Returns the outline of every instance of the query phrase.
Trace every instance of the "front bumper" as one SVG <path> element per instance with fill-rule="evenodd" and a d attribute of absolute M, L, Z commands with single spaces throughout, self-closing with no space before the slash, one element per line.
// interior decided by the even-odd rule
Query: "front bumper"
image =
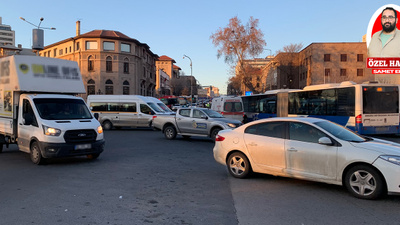
<path fill-rule="evenodd" d="M 400 176 L 399 178 L 400 170 L 400 166 L 389 162 L 384 160 L 380 158 L 378 158 L 373 164 L 382 174 L 384 177 L 387 185 L 388 193 L 391 194 L 400 194 Z"/>
<path fill-rule="evenodd" d="M 39 143 L 42 155 L 45 158 L 57 158 L 62 157 L 75 156 L 95 154 L 99 154 L 103 152 L 105 147 L 105 141 L 104 139 L 91 143 L 45 143 L 41 142 Z"/>

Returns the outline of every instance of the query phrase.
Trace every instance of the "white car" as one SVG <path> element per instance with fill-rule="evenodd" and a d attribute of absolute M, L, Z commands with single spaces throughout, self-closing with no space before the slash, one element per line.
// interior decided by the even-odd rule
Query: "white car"
<path fill-rule="evenodd" d="M 233 130 L 222 130 L 218 133 L 213 151 L 215 160 L 220 163 L 227 166 L 230 173 L 235 178 L 245 178 L 250 172 L 254 172 L 315 181 L 345 186 L 351 194 L 358 198 L 369 199 L 375 199 L 386 194 L 400 194 L 400 144 L 383 140 L 361 136 L 341 126 L 326 120 L 314 118 L 292 118 L 277 118 L 258 120 L 241 126 Z"/>

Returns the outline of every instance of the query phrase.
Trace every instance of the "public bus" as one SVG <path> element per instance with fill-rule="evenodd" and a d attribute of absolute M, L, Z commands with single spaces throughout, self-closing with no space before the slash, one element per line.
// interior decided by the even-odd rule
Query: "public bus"
<path fill-rule="evenodd" d="M 307 116 L 326 119 L 335 122 L 352 130 L 360 134 L 370 135 L 371 134 L 399 134 L 399 86 L 392 84 L 381 84 L 377 82 L 367 82 L 360 85 L 350 81 L 346 81 L 339 84 L 331 84 L 313 85 L 305 87 L 302 91 L 293 91 L 289 93 L 288 100 L 288 116 Z"/>
<path fill-rule="evenodd" d="M 399 134 L 399 85 L 391 84 L 382 84 L 375 82 L 370 82 L 359 84 L 349 81 L 340 83 L 315 85 L 308 86 L 301 90 L 289 90 L 285 92 L 281 90 L 271 91 L 265 94 L 249 96 L 242 96 L 245 111 L 244 122 L 265 118 L 280 116 L 288 116 L 313 117 L 326 119 L 346 127 L 360 134 L 366 135 L 377 134 Z"/>
<path fill-rule="evenodd" d="M 288 116 L 288 93 L 291 91 L 298 90 L 300 89 L 279 89 L 275 90 L 266 91 L 265 93 L 246 96 L 241 96 L 243 104 L 243 109 L 244 113 L 243 118 L 243 122 L 245 123 L 260 119 L 275 117 L 280 116 L 278 117 L 283 117 Z"/>

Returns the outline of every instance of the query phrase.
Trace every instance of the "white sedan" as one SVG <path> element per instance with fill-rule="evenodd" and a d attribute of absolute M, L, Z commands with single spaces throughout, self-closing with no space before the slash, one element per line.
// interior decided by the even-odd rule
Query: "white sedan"
<path fill-rule="evenodd" d="M 223 130 L 218 133 L 213 151 L 215 160 L 220 163 L 227 166 L 231 175 L 237 178 L 244 178 L 251 172 L 263 173 L 273 175 L 303 179 L 345 186 L 351 194 L 359 198 L 368 199 L 375 199 L 386 194 L 400 194 L 400 144 L 361 136 L 341 126 L 326 120 L 314 118 L 278 118 L 258 120 L 241 126 L 233 130 Z"/>

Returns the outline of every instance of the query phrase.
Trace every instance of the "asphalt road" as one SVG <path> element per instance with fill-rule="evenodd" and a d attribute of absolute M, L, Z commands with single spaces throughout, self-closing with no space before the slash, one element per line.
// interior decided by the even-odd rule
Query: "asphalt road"
<path fill-rule="evenodd" d="M 161 132 L 144 129 L 106 130 L 106 150 L 98 159 L 92 161 L 82 157 L 52 160 L 48 165 L 38 166 L 31 163 L 28 154 L 18 151 L 14 145 L 5 150 L 0 156 L 0 224 L 146 224 L 237 224 L 242 225 L 273 224 L 390 224 L 399 224 L 400 218 L 398 211 L 400 204 L 400 196 L 391 196 L 375 201 L 362 200 L 354 198 L 343 187 L 338 186 L 259 174 L 255 174 L 248 179 L 237 179 L 230 177 L 225 167 L 216 163 L 212 155 L 213 142 L 204 138 L 193 138 L 186 140 L 180 137 L 171 141 L 165 139 Z"/>

